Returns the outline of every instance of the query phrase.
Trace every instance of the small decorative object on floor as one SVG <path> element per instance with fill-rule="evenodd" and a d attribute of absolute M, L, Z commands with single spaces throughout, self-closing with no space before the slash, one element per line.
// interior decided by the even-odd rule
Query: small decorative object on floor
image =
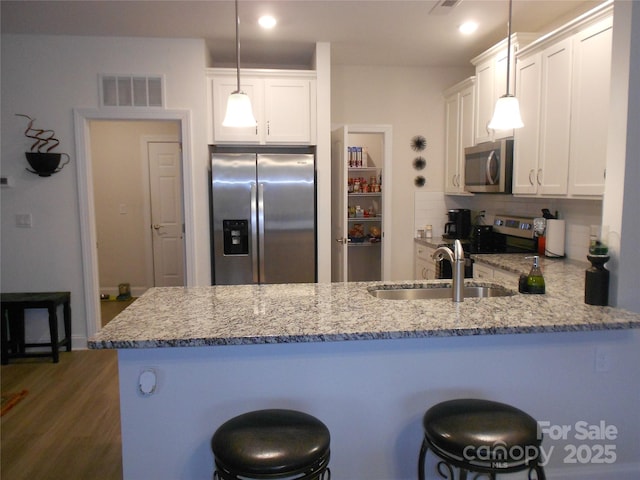
<path fill-rule="evenodd" d="M 119 295 L 117 296 L 117 300 L 121 301 L 124 300 L 129 300 L 131 297 L 130 283 L 120 283 L 118 287 L 119 291 Z"/>
<path fill-rule="evenodd" d="M 4 416 L 7 412 L 21 401 L 29 393 L 25 388 L 21 391 L 16 393 L 16 392 L 3 393 L 0 397 L 1 406 L 0 412 L 0 416 Z"/>

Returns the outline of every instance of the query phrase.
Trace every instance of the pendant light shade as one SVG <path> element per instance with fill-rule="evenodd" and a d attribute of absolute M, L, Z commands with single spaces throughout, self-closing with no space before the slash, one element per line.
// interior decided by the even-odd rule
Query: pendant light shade
<path fill-rule="evenodd" d="M 510 74 L 511 40 L 512 0 L 509 0 L 508 30 L 507 53 L 506 93 L 497 100 L 493 116 L 487 128 L 498 130 L 505 130 L 518 128 L 522 128 L 524 124 L 521 117 L 518 99 L 509 93 Z"/>
<path fill-rule="evenodd" d="M 222 125 L 226 127 L 255 127 L 257 123 L 253 114 L 250 99 L 248 95 L 241 91 L 240 86 L 240 52 L 239 29 L 238 0 L 235 0 L 236 28 L 236 56 L 237 78 L 237 89 L 231 93 L 228 99 L 226 113 Z"/>
<path fill-rule="evenodd" d="M 253 115 L 251 101 L 247 94 L 240 91 L 235 91 L 228 97 L 226 113 L 222 125 L 226 127 L 254 127 L 257 123 Z"/>
<path fill-rule="evenodd" d="M 521 117 L 518 99 L 512 95 L 505 95 L 497 100 L 493 116 L 488 126 L 489 129 L 504 130 L 518 128 L 522 128 L 524 125 Z"/>

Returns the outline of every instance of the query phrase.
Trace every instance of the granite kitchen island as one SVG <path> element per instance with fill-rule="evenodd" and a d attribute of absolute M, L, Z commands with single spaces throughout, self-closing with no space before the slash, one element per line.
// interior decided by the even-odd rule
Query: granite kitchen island
<path fill-rule="evenodd" d="M 550 447 L 548 474 L 576 474 L 583 478 L 636 478 L 640 468 L 640 419 L 637 409 L 640 393 L 640 315 L 613 308 L 584 305 L 579 285 L 585 266 L 562 262 L 546 265 L 547 294 L 469 299 L 458 305 L 449 300 L 381 300 L 367 291 L 381 282 L 371 283 L 152 288 L 89 341 L 90 348 L 118 349 L 123 450 L 124 478 L 210 479 L 214 464 L 209 445 L 214 430 L 228 418 L 248 410 L 280 407 L 304 410 L 325 421 L 332 434 L 332 479 L 371 479 L 388 480 L 416 478 L 417 457 L 421 440 L 421 416 L 429 406 L 446 399 L 471 396 L 507 402 L 525 410 L 547 425 L 612 424 L 619 431 L 614 443 L 615 462 L 566 462 L 572 445 L 593 449 L 604 441 L 569 438 L 544 439 L 543 446 Z M 143 394 L 138 386 L 143 372 L 153 372 L 154 379 L 150 394 Z M 391 282 L 387 288 L 397 288 L 407 282 Z"/>

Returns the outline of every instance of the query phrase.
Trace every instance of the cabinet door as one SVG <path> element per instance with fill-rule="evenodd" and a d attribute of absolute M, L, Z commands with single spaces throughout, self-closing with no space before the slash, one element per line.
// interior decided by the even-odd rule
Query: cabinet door
<path fill-rule="evenodd" d="M 460 142 L 458 164 L 458 177 L 459 191 L 463 193 L 465 184 L 464 171 L 464 149 L 474 145 L 474 131 L 475 93 L 474 86 L 470 85 L 462 90 L 459 95 L 459 140 Z"/>
<path fill-rule="evenodd" d="M 495 66 L 493 61 L 488 61 L 477 66 L 476 71 L 476 101 L 475 136 L 476 143 L 486 142 L 491 140 L 491 134 L 488 125 L 492 117 L 495 104 L 494 85 Z"/>
<path fill-rule="evenodd" d="M 473 278 L 477 280 L 492 280 L 494 275 L 494 269 L 488 266 L 475 262 L 473 266 Z"/>
<path fill-rule="evenodd" d="M 537 190 L 537 182 L 536 178 L 538 161 L 540 90 L 541 72 L 540 55 L 536 54 L 529 57 L 518 60 L 517 79 L 517 95 L 520 104 L 524 127 L 515 130 L 514 139 L 513 194 L 535 194 Z"/>
<path fill-rule="evenodd" d="M 542 194 L 566 195 L 568 182 L 571 108 L 572 50 L 571 39 L 567 39 L 546 49 L 542 53 L 542 83 L 541 106 L 540 139 L 540 150 L 538 172 L 536 176 L 540 186 L 538 192 Z"/>
<path fill-rule="evenodd" d="M 489 120 L 493 117 L 493 113 L 495 108 L 495 104 L 499 98 L 506 94 L 507 87 L 506 82 L 508 55 L 507 49 L 505 49 L 496 55 L 495 61 L 494 78 L 494 93 L 493 102 L 490 109 Z M 514 134 L 514 129 L 509 129 L 507 130 L 496 130 L 492 132 L 493 138 L 496 140 L 508 137 L 512 137 Z M 514 93 L 515 79 L 515 61 L 512 56 L 512 61 L 510 64 L 510 79 L 509 91 L 512 95 Z M 511 51 L 513 56 L 514 47 L 513 44 Z"/>
<path fill-rule="evenodd" d="M 445 112 L 446 132 L 445 155 L 446 162 L 445 165 L 445 193 L 458 193 L 460 186 L 460 178 L 459 174 L 460 158 L 461 154 L 460 149 L 460 93 L 455 93 L 445 99 Z"/>
<path fill-rule="evenodd" d="M 513 273 L 500 269 L 494 269 L 493 274 L 493 279 L 504 284 L 507 288 L 516 289 L 518 288 L 519 274 Z"/>
<path fill-rule="evenodd" d="M 446 160 L 445 167 L 445 193 L 459 193 L 464 192 L 464 147 L 474 146 L 474 129 L 475 93 L 473 82 L 469 82 L 467 86 L 445 98 L 446 149 L 445 156 Z"/>
<path fill-rule="evenodd" d="M 266 143 L 311 143 L 311 95 L 310 80 L 293 78 L 265 79 L 265 107 L 264 126 Z"/>
<path fill-rule="evenodd" d="M 241 77 L 241 90 L 248 95 L 251 100 L 254 115 L 258 123 L 257 127 L 240 128 L 234 127 L 225 127 L 221 124 L 225 116 L 227 105 L 227 100 L 230 94 L 237 90 L 237 80 L 235 76 L 216 76 L 210 80 L 213 84 L 212 88 L 213 106 L 213 116 L 214 142 L 230 142 L 259 143 L 261 139 L 258 127 L 262 124 L 262 80 L 244 76 Z"/>
<path fill-rule="evenodd" d="M 574 37 L 573 49 L 574 47 L 571 142 L 569 193 L 575 195 L 602 195 L 604 191 L 604 180 L 606 160 L 609 102 L 609 93 L 611 72 L 612 18 L 610 17 L 584 30 Z"/>

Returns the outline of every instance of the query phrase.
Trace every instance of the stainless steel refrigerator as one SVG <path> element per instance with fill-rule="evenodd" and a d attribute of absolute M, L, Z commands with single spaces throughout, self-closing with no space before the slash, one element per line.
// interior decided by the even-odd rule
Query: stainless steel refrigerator
<path fill-rule="evenodd" d="M 316 214 L 315 157 L 313 149 L 303 148 L 280 150 L 257 148 L 250 151 L 235 148 L 211 147 L 212 277 L 213 285 L 227 285 L 261 283 L 299 283 L 316 281 Z"/>

